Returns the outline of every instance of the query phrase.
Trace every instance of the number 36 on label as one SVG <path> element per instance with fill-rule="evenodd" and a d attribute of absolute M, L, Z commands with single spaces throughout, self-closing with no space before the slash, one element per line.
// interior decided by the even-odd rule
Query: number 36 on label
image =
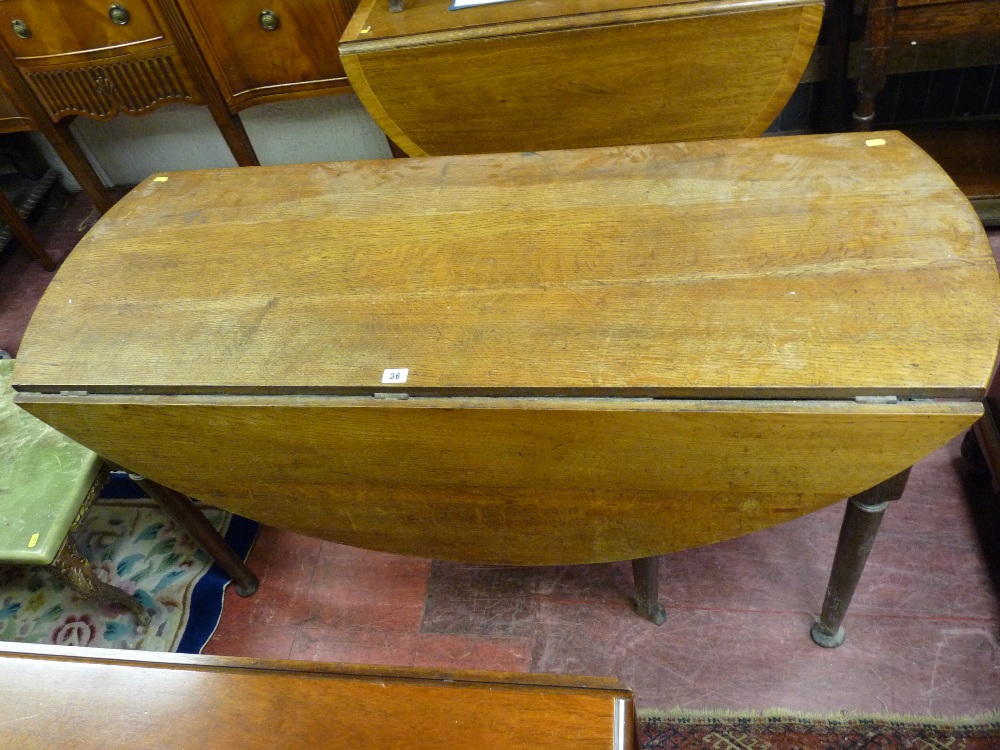
<path fill-rule="evenodd" d="M 391 369 L 384 369 L 381 382 L 383 384 L 399 384 L 407 382 L 408 372 L 408 368 L 393 368 Z"/>

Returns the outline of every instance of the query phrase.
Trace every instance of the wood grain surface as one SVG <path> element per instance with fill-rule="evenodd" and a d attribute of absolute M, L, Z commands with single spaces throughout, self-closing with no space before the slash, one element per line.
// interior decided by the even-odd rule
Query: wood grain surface
<path fill-rule="evenodd" d="M 277 17 L 277 27 L 270 31 L 262 27 L 259 15 L 266 7 L 251 0 L 177 0 L 206 59 L 231 109 L 236 111 L 261 102 L 350 91 L 350 85 L 335 49 L 350 16 L 350 4 L 339 0 L 270 0 L 265 6 Z"/>
<path fill-rule="evenodd" d="M 631 3 L 597 0 L 574 6 L 572 14 L 553 2 L 519 3 L 450 12 L 444 0 L 419 0 L 402 13 L 392 14 L 377 0 L 362 1 L 343 37 L 340 50 L 346 72 L 363 103 L 389 137 L 412 156 L 571 148 L 757 135 L 767 128 L 787 101 L 805 69 L 818 34 L 823 5 L 816 2 L 761 2 Z"/>
<path fill-rule="evenodd" d="M 996 39 L 1000 32 L 1000 0 L 946 0 L 932 3 L 897 2 L 894 36 L 899 42 L 906 43 L 914 42 L 932 43 L 947 39 L 960 39 L 964 41 L 976 39 Z"/>
<path fill-rule="evenodd" d="M 983 413 L 980 403 L 903 403 L 882 405 L 816 401 L 750 402 L 604 399 L 418 398 L 403 401 L 356 397 L 242 397 L 52 396 L 24 394 L 17 401 L 37 417 L 118 464 L 198 498 L 274 526 L 364 548 L 466 562 L 527 565 L 585 563 L 640 558 L 720 541 L 781 523 L 843 499 L 896 474 L 958 434 Z"/>
<path fill-rule="evenodd" d="M 801 398 L 853 398 L 858 395 L 981 398 L 990 375 L 1000 336 L 1000 281 L 987 238 L 968 202 L 939 167 L 903 135 L 887 132 L 501 155 L 202 171 L 153 176 L 121 200 L 81 241 L 48 288 L 25 334 L 13 382 L 19 390 L 159 393 L 362 394 L 396 390 L 416 394 Z M 406 385 L 382 385 L 385 368 L 409 368 Z"/>
<path fill-rule="evenodd" d="M 938 166 L 901 134 L 891 132 L 501 155 L 179 173 L 152 177 L 119 202 L 79 243 L 48 288 L 26 332 L 13 378 L 22 407 L 114 462 L 182 492 L 273 525 L 369 549 L 481 563 L 564 564 L 640 558 L 738 536 L 812 511 L 894 476 L 975 421 L 1000 339 L 1000 278 L 986 237 L 967 201 Z M 385 368 L 409 368 L 406 384 L 383 384 Z"/>
<path fill-rule="evenodd" d="M 513 750 L 627 750 L 634 747 L 634 713 L 632 692 L 613 679 L 373 667 L 278 660 L 140 653 L 110 649 L 86 649 L 7 644 L 0 651 L 0 717 L 5 743 L 12 747 L 153 750 L 205 747 L 234 749 L 328 747 L 371 749 L 444 750 L 474 748 L 509 748 Z"/>

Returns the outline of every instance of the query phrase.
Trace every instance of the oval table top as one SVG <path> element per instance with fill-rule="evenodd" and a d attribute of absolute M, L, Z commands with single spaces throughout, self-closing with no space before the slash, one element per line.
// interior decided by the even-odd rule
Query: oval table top
<path fill-rule="evenodd" d="M 397 390 L 413 394 L 710 398 L 852 398 L 861 394 L 980 399 L 991 373 L 1000 337 L 1000 282 L 987 238 L 967 200 L 929 156 L 898 132 L 884 132 L 401 160 L 208 170 L 153 175 L 126 196 L 91 229 L 59 270 L 36 310 L 20 349 L 14 383 L 22 391 L 84 390 L 92 393 L 360 395 Z M 406 384 L 382 383 L 386 369 L 408 369 Z"/>

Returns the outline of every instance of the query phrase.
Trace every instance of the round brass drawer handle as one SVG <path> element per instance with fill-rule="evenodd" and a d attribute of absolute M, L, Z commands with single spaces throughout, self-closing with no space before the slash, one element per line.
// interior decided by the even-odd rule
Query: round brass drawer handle
<path fill-rule="evenodd" d="M 129 23 L 131 17 L 129 12 L 123 5 L 115 4 L 110 6 L 108 14 L 113 23 L 120 25 L 125 25 Z"/>
<path fill-rule="evenodd" d="M 14 19 L 11 24 L 15 35 L 22 39 L 29 39 L 33 34 L 27 24 L 20 20 Z"/>
<path fill-rule="evenodd" d="M 277 29 L 279 25 L 279 20 L 277 14 L 270 10 L 262 10 L 259 15 L 259 22 L 262 28 L 267 31 L 273 31 Z"/>

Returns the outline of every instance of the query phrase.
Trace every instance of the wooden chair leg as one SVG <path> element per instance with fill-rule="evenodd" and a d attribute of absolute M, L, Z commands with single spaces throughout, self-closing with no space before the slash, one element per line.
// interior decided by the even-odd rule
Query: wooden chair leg
<path fill-rule="evenodd" d="M 139 625 L 148 625 L 151 619 L 150 615 L 136 599 L 123 591 L 102 581 L 98 578 L 87 560 L 79 551 L 71 537 L 67 537 L 55 559 L 49 564 L 49 568 L 72 588 L 87 600 L 97 602 L 105 600 L 120 604 L 131 611 Z"/>
<path fill-rule="evenodd" d="M 21 243 L 46 271 L 53 271 L 56 267 L 55 261 L 49 256 L 40 243 L 32 230 L 20 215 L 17 208 L 4 192 L 0 189 L 0 216 Z"/>
<path fill-rule="evenodd" d="M 665 610 L 658 602 L 658 586 L 659 556 L 633 559 L 632 564 L 636 593 L 635 609 L 638 614 L 657 625 L 662 625 L 665 621 Z"/>
<path fill-rule="evenodd" d="M 862 46 L 861 59 L 857 82 L 858 99 L 853 116 L 853 130 L 858 131 L 868 131 L 872 129 L 876 99 L 884 86 L 888 70 L 890 45 L 892 40 L 896 8 L 896 0 L 870 0 L 867 6 L 865 33 Z"/>
<path fill-rule="evenodd" d="M 166 514 L 192 535 L 212 558 L 233 580 L 238 594 L 244 597 L 251 596 L 257 591 L 259 584 L 258 578 L 246 565 L 195 505 L 190 497 L 141 476 L 130 474 L 130 476 L 150 498 L 154 500 Z"/>
<path fill-rule="evenodd" d="M 842 623 L 871 550 L 885 510 L 890 502 L 897 499 L 902 495 L 910 470 L 905 471 L 851 498 L 848 502 L 820 618 L 812 627 L 811 636 L 814 642 L 826 648 L 833 648 L 842 644 L 845 637 Z"/>

